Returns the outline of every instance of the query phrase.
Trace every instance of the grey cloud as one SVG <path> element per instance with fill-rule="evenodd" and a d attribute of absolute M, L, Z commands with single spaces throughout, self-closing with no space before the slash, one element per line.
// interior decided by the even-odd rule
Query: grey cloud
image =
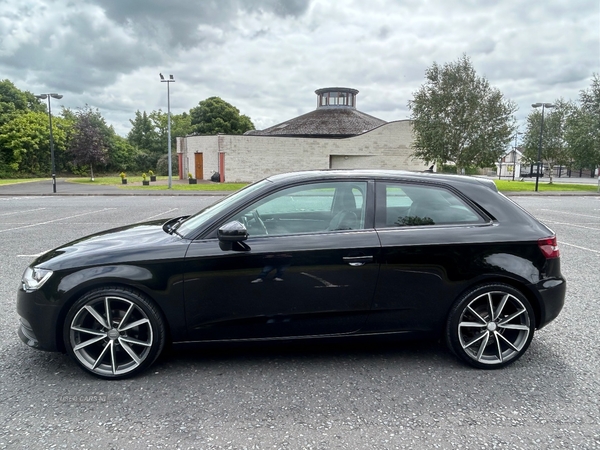
<path fill-rule="evenodd" d="M 226 29 L 232 26 L 230 22 L 235 18 L 244 13 L 272 13 L 280 17 L 297 16 L 304 14 L 311 3 L 307 0 L 207 0 L 203 1 L 175 0 L 170 1 L 158 0 L 88 0 L 88 3 L 97 5 L 103 9 L 107 17 L 122 26 L 134 30 L 136 34 L 153 38 L 159 38 L 166 45 L 177 45 L 187 49 L 210 39 L 210 34 L 203 33 L 200 25 Z"/>
<path fill-rule="evenodd" d="M 487 54 L 491 53 L 495 50 L 497 43 L 493 39 L 489 38 L 483 38 L 476 41 L 470 45 L 468 54 L 472 55 L 481 54 Z"/>

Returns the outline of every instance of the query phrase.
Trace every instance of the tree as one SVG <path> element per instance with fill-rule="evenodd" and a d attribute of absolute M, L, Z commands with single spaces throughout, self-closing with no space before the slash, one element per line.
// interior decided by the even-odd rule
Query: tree
<path fill-rule="evenodd" d="M 192 132 L 204 135 L 214 135 L 220 133 L 238 135 L 255 128 L 249 117 L 245 115 L 241 115 L 237 108 L 218 97 L 211 97 L 199 102 L 198 106 L 190 110 Z"/>
<path fill-rule="evenodd" d="M 48 175 L 51 171 L 51 162 L 49 138 L 49 124 L 48 115 L 44 112 L 29 111 L 16 114 L 9 120 L 0 126 L 0 172 L 15 173 L 43 174 Z M 56 116 L 53 120 L 53 135 L 55 155 L 56 160 L 63 155 L 66 149 L 66 121 Z"/>
<path fill-rule="evenodd" d="M 579 168 L 592 168 L 600 166 L 600 75 L 594 74 L 590 88 L 580 92 L 579 105 L 573 108 L 572 112 L 567 120 L 565 138 L 571 149 L 571 154 L 574 164 Z"/>
<path fill-rule="evenodd" d="M 446 162 L 455 163 L 458 172 L 461 168 L 490 166 L 497 162 L 511 141 L 515 130 L 515 120 L 512 114 L 518 109 L 514 102 L 504 99 L 503 95 L 498 89 L 491 87 L 486 79 L 477 75 L 468 57 L 464 54 L 458 61 L 441 66 L 436 63 L 426 70 L 426 81 L 414 94 L 414 99 L 408 102 L 415 135 L 413 156 L 423 159 L 426 163 L 435 162 L 439 167 Z"/>
<path fill-rule="evenodd" d="M 31 92 L 19 90 L 11 81 L 6 79 L 0 81 L 0 124 L 5 123 L 12 118 L 15 113 L 25 113 L 31 111 L 42 112 L 46 111 L 45 104 L 40 102 Z"/>
<path fill-rule="evenodd" d="M 553 171 L 555 165 L 568 165 L 571 159 L 570 150 L 565 137 L 565 132 L 567 120 L 574 106 L 571 102 L 567 102 L 562 99 L 559 99 L 554 102 L 554 108 L 546 110 L 544 116 L 544 127 L 542 136 L 541 159 L 548 164 L 549 170 L 550 183 L 553 183 Z M 542 114 L 541 110 L 535 109 L 529 115 L 527 119 L 527 126 L 523 142 L 524 147 L 523 154 L 525 159 L 536 164 L 540 147 L 541 118 Z"/>
<path fill-rule="evenodd" d="M 93 169 L 94 165 L 105 164 L 108 159 L 108 138 L 110 134 L 109 128 L 100 114 L 98 110 L 94 111 L 87 105 L 83 108 L 79 109 L 76 115 L 76 119 L 73 136 L 70 143 L 70 150 L 73 156 L 73 162 L 77 165 L 89 165 L 90 169 L 91 179 L 94 180 Z"/>

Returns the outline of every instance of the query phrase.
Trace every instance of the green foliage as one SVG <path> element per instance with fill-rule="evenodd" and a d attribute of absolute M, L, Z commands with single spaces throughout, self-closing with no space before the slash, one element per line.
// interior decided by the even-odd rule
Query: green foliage
<path fill-rule="evenodd" d="M 220 133 L 238 135 L 255 128 L 248 116 L 242 115 L 237 108 L 218 97 L 211 97 L 200 102 L 198 106 L 190 110 L 192 132 L 203 135 L 214 135 Z"/>
<path fill-rule="evenodd" d="M 600 75 L 594 74 L 590 88 L 580 91 L 579 104 L 573 108 L 570 115 L 567 119 L 565 138 L 571 150 L 571 157 L 575 167 L 582 168 L 591 168 L 600 166 Z"/>
<path fill-rule="evenodd" d="M 94 178 L 93 171 L 94 166 L 103 165 L 108 161 L 108 143 L 111 137 L 111 129 L 107 126 L 105 121 L 100 114 L 98 110 L 92 110 L 88 105 L 78 110 L 74 127 L 74 132 L 69 145 L 74 164 L 78 166 L 89 165 L 92 179 Z"/>
<path fill-rule="evenodd" d="M 440 173 L 453 174 L 457 174 L 457 167 L 451 164 L 443 164 L 437 167 L 437 172 Z M 458 170 L 462 174 L 463 169 L 465 175 L 474 175 L 478 174 L 478 169 L 475 167 L 465 167 Z"/>
<path fill-rule="evenodd" d="M 11 81 L 6 79 L 0 81 L 0 125 L 12 119 L 15 114 L 30 112 L 42 112 L 46 111 L 45 104 L 39 101 L 31 92 L 19 90 Z"/>
<path fill-rule="evenodd" d="M 434 221 L 428 217 L 409 216 L 405 217 L 402 217 L 395 221 L 394 225 L 401 226 L 406 226 L 429 225 L 435 225 Z"/>
<path fill-rule="evenodd" d="M 511 142 L 515 127 L 513 114 L 517 108 L 513 102 L 505 99 L 499 90 L 491 87 L 486 79 L 477 75 L 468 57 L 464 55 L 457 61 L 440 66 L 436 63 L 426 70 L 426 82 L 414 94 L 414 98 L 409 103 L 415 136 L 413 156 L 423 159 L 427 162 L 436 162 L 438 166 L 448 162 L 453 162 L 458 170 L 467 167 L 484 167 L 493 165 L 500 157 Z"/>
<path fill-rule="evenodd" d="M 147 167 L 156 167 L 159 172 L 157 165 L 159 161 L 168 151 L 168 114 L 160 110 L 149 113 L 137 111 L 134 119 L 130 120 L 132 128 L 127 137 L 128 142 L 137 150 L 138 154 L 136 163 L 138 168 Z M 172 154 L 176 154 L 176 137 L 181 136 L 185 136 L 191 133 L 190 116 L 185 112 L 179 115 L 171 114 L 171 138 Z"/>
<path fill-rule="evenodd" d="M 108 171 L 129 170 L 136 169 L 136 158 L 138 151 L 124 138 L 113 133 L 108 141 L 108 162 L 107 169 Z"/>
<path fill-rule="evenodd" d="M 13 173 L 50 174 L 51 170 L 51 164 L 48 115 L 43 112 L 30 111 L 14 115 L 9 121 L 0 126 L 0 170 Z M 53 118 L 53 132 L 55 156 L 55 162 L 63 161 L 66 149 L 66 141 L 65 122 L 59 118 Z M 56 170 L 60 168 L 59 163 Z"/>
<path fill-rule="evenodd" d="M 544 119 L 542 139 L 541 158 L 549 165 L 550 182 L 552 182 L 553 167 L 556 165 L 568 165 L 571 159 L 569 148 L 565 139 L 565 133 L 567 120 L 574 106 L 573 104 L 562 99 L 559 99 L 554 102 L 555 108 L 544 110 Z M 541 108 L 537 108 L 530 113 L 527 119 L 527 128 L 523 140 L 523 155 L 526 161 L 536 163 L 538 155 L 540 140 L 542 113 Z"/>
<path fill-rule="evenodd" d="M 168 155 L 164 154 L 158 159 L 156 166 L 156 171 L 158 175 L 164 176 L 168 176 Z M 178 158 L 177 154 L 173 151 L 171 160 L 172 162 L 171 166 L 172 176 L 179 176 L 179 167 Z"/>

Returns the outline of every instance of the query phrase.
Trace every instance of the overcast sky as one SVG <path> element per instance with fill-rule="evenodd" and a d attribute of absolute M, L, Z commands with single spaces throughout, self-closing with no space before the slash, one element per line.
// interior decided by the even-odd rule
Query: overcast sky
<path fill-rule="evenodd" d="M 174 75 L 176 82 L 170 85 L 171 113 L 187 111 L 209 96 L 219 96 L 250 117 L 259 130 L 311 111 L 316 107 L 315 89 L 333 86 L 358 88 L 357 109 L 387 121 L 406 119 L 410 115 L 406 104 L 424 81 L 424 72 L 434 61 L 440 64 L 457 60 L 464 53 L 470 57 L 477 72 L 519 105 L 516 117 L 522 122 L 535 102 L 551 102 L 560 97 L 576 100 L 580 90 L 589 87 L 593 73 L 600 73 L 600 0 L 547 0 L 536 2 L 519 0 L 143 0 L 0 0 L 0 79 L 10 79 L 19 89 L 39 93 L 58 92 L 65 98 L 53 101 L 53 109 L 63 105 L 74 109 L 87 104 L 99 110 L 119 134 L 126 135 L 136 111 L 167 110 L 167 85 L 160 82 L 159 73 Z"/>

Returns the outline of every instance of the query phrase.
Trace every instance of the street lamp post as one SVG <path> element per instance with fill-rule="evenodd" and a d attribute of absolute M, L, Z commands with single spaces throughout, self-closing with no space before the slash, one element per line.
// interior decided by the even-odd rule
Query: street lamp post
<path fill-rule="evenodd" d="M 56 173 L 55 166 L 54 145 L 52 128 L 52 124 L 51 103 L 50 98 L 60 99 L 64 96 L 54 93 L 44 94 L 36 95 L 36 98 L 41 99 L 48 100 L 49 131 L 49 136 L 51 156 L 51 166 L 53 189 L 53 193 L 56 193 Z"/>
<path fill-rule="evenodd" d="M 537 167 L 536 179 L 535 190 L 537 193 L 538 189 L 541 162 L 542 140 L 543 136 L 544 116 L 544 110 L 547 109 L 553 108 L 556 106 L 549 103 L 535 103 L 531 105 L 534 108 L 542 107 L 541 126 L 539 144 L 538 150 Z"/>
<path fill-rule="evenodd" d="M 170 83 L 175 81 L 173 75 L 169 75 L 169 79 L 165 79 L 161 72 L 160 75 L 161 82 L 167 82 L 167 88 L 168 96 L 167 94 L 168 106 L 168 189 L 172 189 L 172 173 L 171 150 L 171 125 L 170 102 Z"/>
<path fill-rule="evenodd" d="M 518 136 L 523 134 L 520 132 L 516 132 L 515 135 L 515 144 L 513 152 L 513 171 L 512 178 L 513 182 L 515 180 L 516 162 L 516 156 L 517 146 Z"/>

